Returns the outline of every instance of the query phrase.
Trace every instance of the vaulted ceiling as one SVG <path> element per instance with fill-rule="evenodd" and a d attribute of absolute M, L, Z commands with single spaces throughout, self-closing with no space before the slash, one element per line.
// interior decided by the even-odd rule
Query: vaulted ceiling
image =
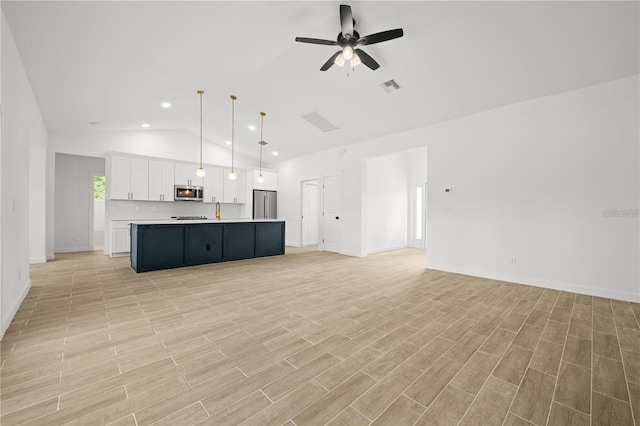
<path fill-rule="evenodd" d="M 639 70 L 639 2 L 419 2 L 351 2 L 357 31 L 362 35 L 403 27 L 405 37 L 363 48 L 382 65 L 376 72 L 361 65 L 354 69 L 334 66 L 325 73 L 318 70 L 337 48 L 294 42 L 296 36 L 335 39 L 340 30 L 339 1 L 274 2 L 162 1 L 68 1 L 21 2 L 3 1 L 2 6 L 48 128 L 52 133 L 81 132 L 143 131 L 140 124 L 148 122 L 153 130 L 183 129 L 199 135 L 199 102 L 196 90 L 204 90 L 204 136 L 211 143 L 223 144 L 230 139 L 230 94 L 236 95 L 236 139 L 238 152 L 255 157 L 258 152 L 260 110 L 266 112 L 264 137 L 271 149 L 279 150 L 282 159 L 423 126 L 533 98 L 550 95 L 637 74 Z M 320 131 L 301 116 L 316 112 L 338 128 L 328 132 Z M 393 78 L 401 89 L 387 94 L 379 85 Z M 161 102 L 171 102 L 172 108 L 162 109 Z M 247 130 L 250 123 L 259 127 L 256 131 Z"/>

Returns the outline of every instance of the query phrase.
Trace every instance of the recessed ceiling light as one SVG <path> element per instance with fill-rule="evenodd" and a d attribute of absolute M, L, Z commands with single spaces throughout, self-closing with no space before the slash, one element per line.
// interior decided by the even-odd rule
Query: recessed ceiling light
<path fill-rule="evenodd" d="M 142 127 L 145 128 L 149 128 L 150 126 L 150 124 L 146 123 L 142 124 Z"/>
<path fill-rule="evenodd" d="M 164 102 L 160 105 L 164 108 L 169 108 L 171 107 L 171 103 L 167 102 Z"/>
<path fill-rule="evenodd" d="M 253 130 L 252 131 L 256 130 L 256 127 L 254 125 L 250 125 L 248 126 L 249 130 Z"/>
<path fill-rule="evenodd" d="M 278 156 L 279 155 L 277 151 L 272 151 L 272 155 L 274 156 Z"/>
<path fill-rule="evenodd" d="M 227 140 L 224 142 L 228 145 L 231 145 L 231 141 Z"/>

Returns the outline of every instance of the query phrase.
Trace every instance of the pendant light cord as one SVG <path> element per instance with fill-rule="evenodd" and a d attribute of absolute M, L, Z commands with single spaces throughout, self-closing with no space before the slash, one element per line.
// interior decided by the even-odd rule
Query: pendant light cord
<path fill-rule="evenodd" d="M 260 146 L 260 171 L 259 176 L 262 176 L 262 168 L 263 148 L 264 143 L 263 136 L 263 128 L 264 116 L 267 115 L 263 112 L 260 112 L 261 118 L 261 127 Z"/>
<path fill-rule="evenodd" d="M 204 168 L 203 167 L 202 159 L 203 147 L 203 111 L 202 96 L 204 92 L 201 90 L 197 92 L 200 96 L 200 169 Z"/>
<path fill-rule="evenodd" d="M 232 105 L 232 125 L 231 138 L 232 146 L 231 150 L 232 158 L 232 167 L 231 169 L 233 173 L 234 171 L 234 144 L 235 146 L 234 140 L 235 118 L 235 100 L 238 98 L 234 95 L 231 95 Z"/>

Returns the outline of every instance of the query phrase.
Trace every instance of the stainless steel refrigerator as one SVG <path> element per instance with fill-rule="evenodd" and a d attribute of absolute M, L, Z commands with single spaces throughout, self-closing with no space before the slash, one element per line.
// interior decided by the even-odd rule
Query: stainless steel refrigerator
<path fill-rule="evenodd" d="M 277 191 L 257 190 L 253 190 L 253 219 L 277 219 Z"/>

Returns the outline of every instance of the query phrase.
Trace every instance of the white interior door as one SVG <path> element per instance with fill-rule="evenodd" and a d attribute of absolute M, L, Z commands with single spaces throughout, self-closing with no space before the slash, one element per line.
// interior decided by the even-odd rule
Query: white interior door
<path fill-rule="evenodd" d="M 339 252 L 340 246 L 340 218 L 342 205 L 341 200 L 341 175 L 323 177 L 322 182 L 322 249 L 326 251 Z"/>
<path fill-rule="evenodd" d="M 410 187 L 409 206 L 409 233 L 408 240 L 410 246 L 418 248 L 426 248 L 426 183 L 412 183 Z"/>
<path fill-rule="evenodd" d="M 319 184 L 318 180 L 314 180 L 310 181 L 302 181 L 302 210 L 301 224 L 302 228 L 301 237 L 301 246 L 304 247 L 310 245 L 314 245 L 318 244 L 319 212 Z"/>

